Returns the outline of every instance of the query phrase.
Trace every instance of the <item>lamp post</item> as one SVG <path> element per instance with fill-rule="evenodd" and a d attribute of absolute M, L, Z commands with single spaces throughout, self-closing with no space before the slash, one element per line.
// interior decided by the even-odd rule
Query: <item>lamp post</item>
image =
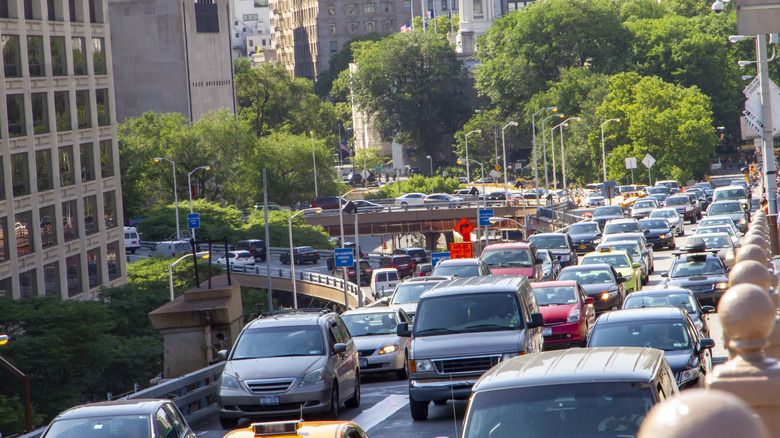
<path fill-rule="evenodd" d="M 428 159 L 430 164 L 431 192 L 432 194 L 434 191 L 433 171 L 432 156 L 428 155 L 427 155 L 426 158 Z"/>
<path fill-rule="evenodd" d="M 514 121 L 509 121 L 502 129 L 502 145 L 503 149 L 504 171 L 504 181 L 505 201 L 505 205 L 508 201 L 509 197 L 508 193 L 507 172 L 507 159 L 506 154 L 505 133 L 505 129 L 510 126 L 516 126 L 519 124 Z"/>
<path fill-rule="evenodd" d="M 620 123 L 620 118 L 613 118 L 605 121 L 600 125 L 601 133 L 602 158 L 603 164 L 603 172 L 604 182 L 608 181 L 607 180 L 606 165 L 606 159 L 604 137 L 604 125 L 612 121 Z"/>
<path fill-rule="evenodd" d="M 195 169 L 188 173 L 188 188 L 189 196 L 190 210 L 190 214 L 194 214 L 193 207 L 192 192 L 191 179 L 191 175 L 196 171 L 201 169 L 206 170 L 210 170 L 210 166 L 202 166 Z M 196 231 L 194 228 L 191 230 L 192 238 L 195 239 L 196 235 Z"/>
<path fill-rule="evenodd" d="M 181 239 L 179 220 L 179 214 L 177 190 L 176 181 L 176 166 L 175 162 L 169 159 L 165 158 L 158 157 L 153 159 L 155 162 L 166 161 L 170 162 L 173 167 L 173 175 L 174 191 L 175 205 L 176 227 L 176 240 Z"/>
<path fill-rule="evenodd" d="M 554 136 L 553 131 L 560 126 L 561 151 L 563 190 L 566 191 L 565 166 L 564 148 L 563 139 L 563 128 L 569 126 L 568 123 L 570 121 L 578 121 L 582 119 L 579 117 L 570 117 L 557 125 L 551 129 L 551 142 L 552 160 L 553 174 L 554 188 L 558 189 L 557 188 L 557 180 L 555 164 L 554 149 L 554 143 L 553 145 Z"/>
<path fill-rule="evenodd" d="M 340 196 L 339 197 L 339 212 L 340 234 L 340 246 L 343 250 L 345 241 L 344 229 L 343 214 L 343 209 L 342 202 L 343 198 L 351 193 L 361 189 L 352 189 Z M 344 286 L 345 308 L 349 309 L 348 293 L 347 286 L 348 272 L 348 268 L 343 268 L 344 270 L 343 274 Z M 355 257 L 359 262 L 360 254 L 359 249 L 358 250 Z M 357 239 L 356 241 L 356 247 L 358 247 Z M 335 264 L 335 256 L 334 258 L 334 266 Z M 357 235 L 357 228 L 356 230 L 356 237 Z"/>
<path fill-rule="evenodd" d="M 557 112 L 557 107 L 554 106 L 541 109 L 532 115 L 533 146 L 534 173 L 535 177 L 535 187 L 536 193 L 537 207 L 539 204 L 539 198 L 538 167 L 536 147 L 536 139 L 535 120 L 535 116 L 544 111 L 550 111 Z"/>
<path fill-rule="evenodd" d="M 291 275 L 291 279 L 293 287 L 293 293 L 294 309 L 297 309 L 297 288 L 295 276 L 295 262 L 293 248 L 292 224 L 292 220 L 299 215 L 307 211 L 308 210 L 303 209 L 288 217 L 288 227 L 289 235 L 290 253 Z M 315 209 L 314 213 L 318 214 L 323 210 L 319 209 Z"/>
<path fill-rule="evenodd" d="M 23 384 L 23 392 L 25 416 L 25 427 L 27 433 L 32 432 L 32 412 L 31 393 L 29 376 L 28 376 L 13 365 L 0 355 L 0 364 L 22 380 Z M 6 344 L 9 340 L 9 335 L 0 335 L 0 346 Z"/>
<path fill-rule="evenodd" d="M 486 201 L 487 197 L 485 191 L 484 165 L 482 163 L 472 159 L 470 160 L 466 160 L 460 158 L 456 159 L 458 164 L 462 164 L 465 162 L 472 161 L 480 166 L 481 170 L 482 190 L 483 205 L 483 209 L 486 209 L 487 206 Z M 487 224 L 485 227 L 485 237 L 487 243 Z"/>
<path fill-rule="evenodd" d="M 317 179 L 316 158 L 314 140 L 314 131 L 310 131 L 312 142 L 313 167 L 314 171 L 315 193 L 315 198 L 319 197 L 318 196 L 318 184 Z"/>
<path fill-rule="evenodd" d="M 469 160 L 468 141 L 468 137 L 469 135 L 474 133 L 481 134 L 482 130 L 474 130 L 472 131 L 471 131 L 465 135 L 465 148 L 466 156 L 467 178 L 467 184 L 471 184 L 470 175 L 470 165 Z"/>
<path fill-rule="evenodd" d="M 566 191 L 567 189 L 566 179 L 565 172 L 566 174 L 565 163 L 564 145 L 563 136 L 563 127 L 561 127 L 560 139 L 561 143 L 561 152 L 562 168 L 562 172 L 563 190 Z M 580 121 L 582 117 L 572 117 L 562 123 L 566 123 L 570 121 Z"/>
<path fill-rule="evenodd" d="M 546 143 L 545 122 L 549 119 L 555 117 L 563 118 L 565 116 L 561 113 L 557 113 L 549 116 L 542 120 L 542 126 L 543 148 L 544 174 L 545 174 L 545 188 L 546 192 L 549 191 L 548 173 L 547 164 Z"/>
<path fill-rule="evenodd" d="M 557 190 L 557 176 L 555 158 L 554 149 L 555 151 L 554 138 L 554 130 L 559 128 L 564 129 L 562 128 L 569 125 L 565 121 L 554 126 L 551 130 L 551 155 L 553 175 L 553 191 Z"/>
<path fill-rule="evenodd" d="M 174 294 L 173 271 L 173 267 L 175 266 L 186 258 L 191 256 L 194 254 L 190 253 L 184 255 L 174 262 L 169 265 L 169 283 L 170 297 L 170 301 L 173 301 L 175 299 Z M 203 257 L 207 259 L 207 255 Z"/>

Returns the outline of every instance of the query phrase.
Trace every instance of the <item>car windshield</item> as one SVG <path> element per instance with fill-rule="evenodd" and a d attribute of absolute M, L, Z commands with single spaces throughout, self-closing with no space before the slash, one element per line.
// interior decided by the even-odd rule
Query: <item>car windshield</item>
<path fill-rule="evenodd" d="M 653 405 L 653 394 L 648 384 L 637 382 L 587 382 L 589 383 L 535 385 L 479 392 L 473 394 L 464 426 L 463 437 L 468 438 L 568 437 L 588 438 L 597 437 L 635 437 L 644 418 Z"/>
<path fill-rule="evenodd" d="M 621 254 L 597 254 L 599 255 L 585 256 L 580 263 L 584 265 L 597 264 L 605 263 L 615 268 L 626 268 L 631 267 L 628 259 L 625 255 Z"/>
<path fill-rule="evenodd" d="M 519 307 L 517 299 L 512 293 L 480 293 L 476 294 L 458 294 L 425 299 L 420 301 L 414 327 L 415 336 L 427 336 L 457 333 L 503 330 L 514 330 L 523 325 L 522 314 Z"/>
<path fill-rule="evenodd" d="M 655 295 L 631 294 L 627 296 L 623 308 L 625 309 L 651 307 L 664 307 L 668 306 L 679 307 L 685 310 L 690 314 L 697 314 L 695 299 L 693 295 L 678 293 L 673 293 L 668 295 Z"/>
<path fill-rule="evenodd" d="M 622 216 L 623 212 L 622 207 L 618 206 L 605 206 L 594 209 L 593 215 L 594 217 L 599 216 Z"/>
<path fill-rule="evenodd" d="M 343 314 L 342 318 L 352 336 L 362 336 L 381 335 L 396 334 L 396 329 L 397 321 L 394 313 L 386 312 L 379 312 L 375 313 L 365 313 Z"/>
<path fill-rule="evenodd" d="M 712 215 L 727 214 L 742 214 L 743 212 L 742 207 L 740 203 L 734 203 L 730 202 L 728 203 L 714 203 L 709 209 L 708 214 Z"/>
<path fill-rule="evenodd" d="M 628 322 L 600 324 L 593 329 L 588 347 L 613 347 L 617 346 L 632 347 L 646 347 L 669 351 L 690 349 L 691 341 L 683 322 L 663 321 L 632 321 Z"/>
<path fill-rule="evenodd" d="M 427 282 L 402 283 L 397 286 L 395 291 L 391 300 L 391 304 L 416 303 L 423 292 L 435 286 L 439 282 L 431 281 L 425 281 Z"/>
<path fill-rule="evenodd" d="M 699 223 L 699 227 L 703 227 L 720 225 L 724 225 L 733 226 L 733 221 L 728 218 L 708 218 L 703 220 Z"/>
<path fill-rule="evenodd" d="M 610 244 L 605 246 L 609 248 L 614 251 L 625 251 L 632 256 L 635 260 L 639 260 L 641 258 L 641 254 L 637 244 L 634 242 L 630 243 L 619 244 Z"/>
<path fill-rule="evenodd" d="M 425 258 L 426 254 L 424 250 L 420 249 L 415 249 L 417 250 L 406 250 L 407 254 L 411 257 L 416 257 Z"/>
<path fill-rule="evenodd" d="M 680 196 L 682 197 L 673 197 L 667 198 L 666 203 L 667 207 L 669 205 L 686 205 L 690 204 L 690 200 L 687 196 L 685 197 L 684 197 Z"/>
<path fill-rule="evenodd" d="M 638 223 L 634 222 L 621 222 L 617 223 L 606 223 L 604 234 L 614 234 L 623 233 L 638 232 L 642 232 L 642 230 Z"/>
<path fill-rule="evenodd" d="M 689 260 L 681 259 L 676 262 L 673 267 L 671 277 L 673 278 L 699 276 L 712 275 L 725 275 L 722 265 L 717 258 L 712 258 L 708 257 L 706 260 L 692 259 Z"/>
<path fill-rule="evenodd" d="M 664 219 L 644 219 L 639 221 L 640 225 L 643 229 L 668 229 L 671 225 Z"/>
<path fill-rule="evenodd" d="M 529 241 L 533 242 L 538 248 L 545 249 L 569 249 L 567 243 L 567 239 L 565 235 L 560 235 L 556 236 L 530 236 Z"/>
<path fill-rule="evenodd" d="M 727 235 L 711 234 L 704 234 L 706 235 L 697 236 L 689 241 L 689 246 L 694 239 L 698 241 L 704 242 L 707 249 L 732 248 L 733 245 L 731 239 Z"/>
<path fill-rule="evenodd" d="M 478 265 L 474 264 L 466 265 L 461 264 L 457 265 L 453 265 L 437 264 L 437 265 L 432 272 L 432 276 L 447 276 L 468 277 L 479 276 L 480 273 Z"/>
<path fill-rule="evenodd" d="M 671 210 L 655 210 L 651 212 L 650 217 L 655 218 L 655 217 L 668 218 L 676 218 L 680 215 L 675 211 Z"/>
<path fill-rule="evenodd" d="M 543 260 L 543 264 L 547 265 L 551 265 L 553 261 L 548 251 L 539 251 L 539 255 L 542 260 Z"/>
<path fill-rule="evenodd" d="M 599 197 L 603 197 L 603 195 L 599 192 L 592 192 L 587 194 L 586 199 L 587 197 L 594 198 Z"/>
<path fill-rule="evenodd" d="M 711 226 L 709 225 L 705 227 L 701 227 L 697 229 L 695 235 L 707 234 L 716 233 L 726 233 L 733 236 L 734 230 L 729 226 L 723 225 Z"/>
<path fill-rule="evenodd" d="M 669 189 L 666 187 L 650 187 L 652 188 L 647 188 L 648 195 L 649 194 L 665 194 L 669 193 Z"/>
<path fill-rule="evenodd" d="M 266 327 L 247 330 L 242 333 L 237 342 L 230 359 L 234 360 L 294 356 L 320 356 L 325 354 L 322 334 L 318 326 L 285 326 L 281 327 Z"/>
<path fill-rule="evenodd" d="M 558 281 L 562 281 L 573 280 L 578 281 L 582 284 L 600 284 L 615 283 L 615 279 L 610 271 L 602 269 L 596 270 L 573 270 L 565 269 L 559 274 Z"/>
<path fill-rule="evenodd" d="M 581 223 L 572 225 L 569 230 L 569 234 L 597 234 L 599 231 L 597 223 L 593 222 L 588 222 L 586 223 Z"/>
<path fill-rule="evenodd" d="M 714 194 L 713 198 L 716 202 L 718 200 L 743 199 L 748 198 L 744 188 L 734 188 L 732 189 L 726 189 L 716 190 Z"/>
<path fill-rule="evenodd" d="M 564 305 L 574 304 L 578 303 L 575 287 L 573 286 L 562 286 L 558 287 L 554 287 L 534 288 L 533 291 L 539 306 Z"/>
<path fill-rule="evenodd" d="M 131 437 L 147 438 L 151 437 L 151 427 L 148 416 L 142 415 L 112 415 L 110 416 L 100 416 L 85 418 L 63 419 L 54 421 L 46 433 L 46 438 L 83 438 L 122 437 Z"/>
<path fill-rule="evenodd" d="M 481 258 L 491 267 L 533 267 L 533 260 L 531 250 L 527 248 L 508 248 L 494 249 L 486 248 L 483 252 Z"/>
<path fill-rule="evenodd" d="M 657 202 L 654 200 L 642 200 L 634 203 L 634 208 L 653 208 L 657 206 Z"/>

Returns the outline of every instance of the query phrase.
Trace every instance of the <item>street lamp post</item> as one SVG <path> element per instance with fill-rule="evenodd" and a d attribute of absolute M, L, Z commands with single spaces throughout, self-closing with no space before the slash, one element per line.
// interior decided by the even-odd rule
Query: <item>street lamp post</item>
<path fill-rule="evenodd" d="M 564 126 L 568 126 L 568 124 L 564 121 L 555 126 L 551 130 L 551 155 L 553 175 L 553 191 L 557 190 L 557 175 L 556 168 L 555 157 L 554 150 L 555 152 L 554 137 L 554 130 L 560 127 L 562 131 Z"/>
<path fill-rule="evenodd" d="M 196 171 L 201 169 L 206 170 L 210 170 L 210 166 L 202 166 L 195 169 L 188 173 L 188 188 L 190 208 L 190 214 L 194 214 L 193 207 L 192 192 L 191 179 L 191 175 Z M 196 231 L 194 228 L 191 231 L 192 237 L 194 240 L 196 235 Z"/>
<path fill-rule="evenodd" d="M 314 131 L 310 131 L 312 142 L 313 167 L 314 171 L 315 193 L 315 198 L 319 197 L 318 196 L 318 187 L 317 176 L 316 161 L 316 157 L 314 141 Z"/>
<path fill-rule="evenodd" d="M 606 165 L 606 160 L 604 136 L 604 125 L 612 121 L 620 123 L 620 118 L 613 118 L 605 121 L 600 125 L 601 133 L 602 158 L 603 164 L 603 170 L 604 184 L 607 180 Z"/>
<path fill-rule="evenodd" d="M 465 135 L 465 148 L 466 156 L 467 178 L 467 184 L 471 184 L 470 175 L 469 152 L 468 149 L 468 137 L 469 135 L 474 133 L 481 134 L 482 130 L 475 130 L 471 131 Z"/>
<path fill-rule="evenodd" d="M 294 309 L 297 309 L 297 287 L 295 275 L 295 262 L 293 249 L 292 220 L 299 215 L 307 211 L 308 210 L 303 209 L 288 217 L 288 222 L 289 240 L 290 250 L 291 278 L 292 283 L 293 287 L 293 293 Z M 323 210 L 318 209 L 313 212 L 318 214 Z"/>
<path fill-rule="evenodd" d="M 565 158 L 564 150 L 563 131 L 563 127 L 561 127 L 560 139 L 561 143 L 561 152 L 562 168 L 562 172 L 563 190 L 566 191 L 567 189 L 566 179 Z M 562 123 L 566 123 L 570 121 L 580 121 L 582 117 L 572 117 Z"/>
<path fill-rule="evenodd" d="M 546 141 L 545 122 L 552 117 L 557 117 L 561 118 L 565 115 L 561 113 L 557 113 L 549 116 L 542 120 L 542 126 L 543 148 L 544 174 L 545 174 L 545 188 L 546 192 L 549 191 L 548 171 L 547 166 Z"/>
<path fill-rule="evenodd" d="M 166 161 L 170 162 L 173 167 L 173 177 L 174 189 L 175 205 L 176 227 L 176 240 L 180 239 L 181 237 L 179 219 L 178 197 L 177 193 L 176 178 L 176 166 L 175 162 L 169 159 L 165 158 L 158 157 L 153 159 L 155 162 Z"/>
<path fill-rule="evenodd" d="M 554 140 L 554 130 L 560 127 L 561 151 L 562 170 L 563 190 L 566 191 L 565 164 L 564 150 L 563 137 L 563 128 L 569 126 L 568 123 L 570 121 L 578 121 L 582 119 L 579 117 L 570 117 L 557 125 L 551 129 L 551 145 L 552 157 L 553 177 L 553 181 L 554 189 L 557 189 L 557 178 L 555 165 L 554 146 L 553 142 Z"/>
<path fill-rule="evenodd" d="M 433 171 L 432 156 L 428 155 L 426 157 L 429 161 L 430 162 L 431 188 L 431 193 L 435 192 L 434 191 Z"/>
<path fill-rule="evenodd" d="M 505 201 L 505 205 L 509 199 L 508 191 L 507 172 L 507 158 L 506 154 L 505 133 L 505 129 L 510 126 L 516 126 L 519 124 L 515 121 L 509 121 L 502 129 L 502 145 L 503 149 L 504 171 L 504 181 Z"/>
<path fill-rule="evenodd" d="M 554 106 L 541 109 L 532 115 L 533 146 L 534 173 L 535 177 L 535 187 L 536 193 L 537 207 L 539 204 L 539 188 L 538 165 L 536 147 L 536 139 L 535 120 L 535 116 L 544 111 L 550 111 L 557 112 L 558 108 Z"/>

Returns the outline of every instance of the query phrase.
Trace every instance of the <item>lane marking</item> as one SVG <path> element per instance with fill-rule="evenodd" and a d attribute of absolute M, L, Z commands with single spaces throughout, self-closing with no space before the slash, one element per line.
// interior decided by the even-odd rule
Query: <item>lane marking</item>
<path fill-rule="evenodd" d="M 389 396 L 369 409 L 363 412 L 355 418 L 351 420 L 358 424 L 367 432 L 372 428 L 387 419 L 397 411 L 408 404 L 409 395 L 394 394 Z"/>

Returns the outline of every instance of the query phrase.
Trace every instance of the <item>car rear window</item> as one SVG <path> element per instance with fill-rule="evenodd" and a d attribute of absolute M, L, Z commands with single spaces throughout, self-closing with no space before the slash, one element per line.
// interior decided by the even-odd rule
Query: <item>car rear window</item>
<path fill-rule="evenodd" d="M 426 257 L 426 255 L 425 251 L 421 249 L 416 249 L 418 250 L 408 250 L 407 253 L 409 256 L 416 257 Z"/>

